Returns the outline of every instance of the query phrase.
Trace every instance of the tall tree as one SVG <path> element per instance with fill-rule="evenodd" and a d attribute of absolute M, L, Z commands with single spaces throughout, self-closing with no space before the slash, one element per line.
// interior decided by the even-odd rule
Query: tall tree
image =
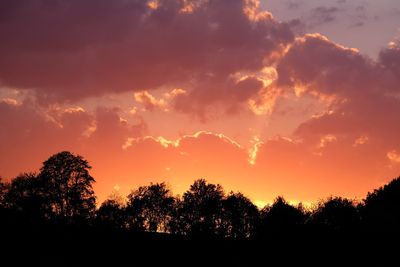
<path fill-rule="evenodd" d="M 44 195 L 52 212 L 50 215 L 60 219 L 64 219 L 68 222 L 72 222 L 73 219 L 87 219 L 93 217 L 95 210 L 95 197 L 92 185 L 95 181 L 93 177 L 88 173 L 91 168 L 88 162 L 81 156 L 73 154 L 67 151 L 63 151 L 52 156 L 43 163 L 39 176 L 43 184 Z"/>
<path fill-rule="evenodd" d="M 238 239 L 242 239 L 251 237 L 254 233 L 258 222 L 259 217 L 259 213 L 257 207 L 246 197 L 240 193 L 235 193 L 231 192 L 223 201 L 223 224 L 225 235 L 230 238 Z"/>
<path fill-rule="evenodd" d="M 361 211 L 363 224 L 367 229 L 377 231 L 393 231 L 400 232 L 399 224 L 400 226 L 400 176 L 399 178 L 394 179 L 389 183 L 369 193 L 364 201 L 364 205 L 361 207 Z"/>
<path fill-rule="evenodd" d="M 157 183 L 147 186 L 143 186 L 132 192 L 128 196 L 128 201 L 127 210 L 129 221 L 131 228 L 138 230 L 143 230 L 153 232 L 167 232 L 174 202 L 174 198 L 165 183 Z"/>
<path fill-rule="evenodd" d="M 182 209 L 184 213 L 181 219 L 185 220 L 189 234 L 199 236 L 206 238 L 218 235 L 221 233 L 222 209 L 222 201 L 224 197 L 224 192 L 222 187 L 218 184 L 217 185 L 208 183 L 203 179 L 199 179 L 193 183 L 188 191 L 184 193 L 183 198 Z"/>

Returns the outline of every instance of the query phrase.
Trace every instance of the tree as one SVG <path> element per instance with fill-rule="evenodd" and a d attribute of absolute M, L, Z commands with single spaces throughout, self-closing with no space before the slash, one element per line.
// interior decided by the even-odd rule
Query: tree
<path fill-rule="evenodd" d="M 253 235 L 257 225 L 259 217 L 259 213 L 257 207 L 246 197 L 240 193 L 235 193 L 231 192 L 223 201 L 223 225 L 226 236 L 231 238 L 238 239 L 242 239 L 251 237 Z"/>
<path fill-rule="evenodd" d="M 361 206 L 362 223 L 367 229 L 377 231 L 400 231 L 399 224 L 400 226 L 400 177 L 394 179 L 389 183 L 369 193 L 364 201 L 364 205 Z"/>
<path fill-rule="evenodd" d="M 277 197 L 272 206 L 265 206 L 261 212 L 261 225 L 260 234 L 263 235 L 271 231 L 275 232 L 290 231 L 297 230 L 300 226 L 304 224 L 306 217 L 305 213 L 301 206 L 297 207 L 297 208 L 287 203 L 283 197 Z"/>
<path fill-rule="evenodd" d="M 168 231 L 173 234 L 181 235 L 185 235 L 189 233 L 190 231 L 190 223 L 188 220 L 188 216 L 187 216 L 190 212 L 189 210 L 185 210 L 188 208 L 184 203 L 182 199 L 178 196 L 175 200 L 174 206 L 173 206 L 171 215 L 171 219 L 168 224 Z"/>
<path fill-rule="evenodd" d="M 222 187 L 218 184 L 216 185 L 207 183 L 205 179 L 199 179 L 193 183 L 188 191 L 184 193 L 183 198 L 181 218 L 186 226 L 187 233 L 191 235 L 200 236 L 207 238 L 220 234 L 222 217 L 222 201 L 224 197 L 224 192 Z"/>
<path fill-rule="evenodd" d="M 44 162 L 40 172 L 39 177 L 42 182 L 44 192 L 44 196 L 51 210 L 50 217 L 54 217 L 70 223 L 74 220 L 80 219 L 85 220 L 93 217 L 95 210 L 95 197 L 92 185 L 95 181 L 93 177 L 88 173 L 91 168 L 88 162 L 81 156 L 73 154 L 67 151 L 63 151 L 52 156 Z"/>
<path fill-rule="evenodd" d="M 45 197 L 44 199 L 43 192 L 41 182 L 35 173 L 23 173 L 14 178 L 9 184 L 5 185 L 6 189 L 3 197 L 3 201 L 4 207 L 8 210 L 10 215 L 13 214 L 18 217 L 20 221 L 23 221 L 32 223 L 37 223 L 43 220 L 45 216 L 47 207 Z"/>
<path fill-rule="evenodd" d="M 174 202 L 174 198 L 171 194 L 171 192 L 167 187 L 165 183 L 158 183 L 140 187 L 128 195 L 128 200 L 127 211 L 129 219 L 130 229 L 143 230 L 153 232 L 168 232 L 168 226 L 171 215 Z"/>
<path fill-rule="evenodd" d="M 325 201 L 320 203 L 316 209 L 311 216 L 309 223 L 311 224 L 320 226 L 320 227 L 332 230 L 352 230 L 356 229 L 359 225 L 360 219 L 358 211 L 353 201 L 345 198 L 337 197 L 330 197 Z"/>
<path fill-rule="evenodd" d="M 99 226 L 107 228 L 122 229 L 126 228 L 126 219 L 125 208 L 122 200 L 119 197 L 114 196 L 104 201 L 96 212 L 96 221 Z"/>
<path fill-rule="evenodd" d="M 45 202 L 43 196 L 43 192 L 41 189 L 40 181 L 37 177 L 35 173 L 23 173 L 14 178 L 8 186 L 8 189 L 4 196 L 4 202 L 7 208 L 12 209 L 16 211 L 25 213 L 30 214 L 38 214 L 42 212 L 44 207 Z"/>

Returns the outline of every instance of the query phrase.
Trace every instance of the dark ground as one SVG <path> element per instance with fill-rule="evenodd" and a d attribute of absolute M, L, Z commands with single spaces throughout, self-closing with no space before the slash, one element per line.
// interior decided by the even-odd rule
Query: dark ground
<path fill-rule="evenodd" d="M 392 235 L 388 233 L 356 233 L 334 232 L 273 233 L 261 240 L 201 240 L 163 234 L 138 234 L 119 231 L 104 231 L 89 229 L 48 229 L 18 229 L 3 229 L 1 241 L 2 245 L 0 266 L 165 266 L 261 266 L 279 266 L 283 265 L 300 266 L 399 266 L 400 239 L 398 234 Z"/>

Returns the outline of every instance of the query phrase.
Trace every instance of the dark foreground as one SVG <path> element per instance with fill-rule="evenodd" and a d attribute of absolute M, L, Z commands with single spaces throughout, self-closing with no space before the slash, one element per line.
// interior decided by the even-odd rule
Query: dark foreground
<path fill-rule="evenodd" d="M 400 239 L 400 177 L 371 192 L 362 200 L 357 201 L 340 197 L 330 197 L 317 203 L 314 208 L 306 208 L 302 205 L 293 206 L 282 197 L 277 197 L 275 201 L 260 210 L 245 196 L 239 192 L 225 193 L 221 185 L 208 183 L 205 179 L 196 180 L 181 197 L 173 195 L 165 183 L 142 186 L 130 193 L 124 200 L 115 195 L 97 207 L 93 188 L 94 178 L 89 175 L 89 163 L 80 156 L 64 151 L 52 156 L 44 162 L 39 174 L 25 173 L 7 182 L 0 181 L 0 235 L 1 239 L 0 266 L 151 266 L 156 265 L 219 266 L 279 266 L 286 263 L 296 266 L 363 266 L 400 266 L 398 258 Z"/>
<path fill-rule="evenodd" d="M 102 231 L 90 228 L 82 229 L 67 228 L 61 229 L 48 229 L 14 229 L 2 231 L 2 241 L 1 266 L 152 266 L 156 265 L 210 266 L 280 266 L 287 263 L 293 266 L 305 265 L 330 266 L 360 266 L 368 264 L 368 266 L 398 266 L 399 240 L 400 234 L 380 233 L 360 233 L 317 231 L 289 233 L 272 233 L 266 238 L 254 240 L 226 240 L 193 238 L 164 234 L 158 234 L 144 233 L 140 234 L 121 231 Z"/>

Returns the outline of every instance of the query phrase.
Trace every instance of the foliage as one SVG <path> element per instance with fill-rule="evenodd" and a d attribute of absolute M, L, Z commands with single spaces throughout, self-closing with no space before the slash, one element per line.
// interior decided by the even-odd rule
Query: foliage
<path fill-rule="evenodd" d="M 124 204 L 122 200 L 117 196 L 112 196 L 112 197 L 104 201 L 96 212 L 96 225 L 106 228 L 125 229 L 127 225 L 126 224 L 126 212 Z"/>
<path fill-rule="evenodd" d="M 44 162 L 40 172 L 39 177 L 42 182 L 44 196 L 51 209 L 50 217 L 54 217 L 71 222 L 72 218 L 87 219 L 94 217 L 95 207 L 95 197 L 92 185 L 95 181 L 93 177 L 88 173 L 91 168 L 88 162 L 79 155 L 75 155 L 67 151 L 63 151 L 52 156 Z"/>
<path fill-rule="evenodd" d="M 168 228 L 168 224 L 171 218 L 174 203 L 174 199 L 171 194 L 165 183 L 158 183 L 147 186 L 142 186 L 128 195 L 128 203 L 127 208 L 129 224 L 132 229 L 140 230 L 144 230 L 152 232 L 167 232 Z"/>
<path fill-rule="evenodd" d="M 388 184 L 369 193 L 363 201 L 357 205 L 353 200 L 339 197 L 331 197 L 321 202 L 310 212 L 304 209 L 302 205 L 293 206 L 282 197 L 276 198 L 272 205 L 268 205 L 260 211 L 243 193 L 230 193 L 226 195 L 221 185 L 209 183 L 204 179 L 196 180 L 182 196 L 174 196 L 165 183 L 157 183 L 139 187 L 128 195 L 126 204 L 119 196 L 114 196 L 103 202 L 96 211 L 93 187 L 94 179 L 89 173 L 91 167 L 84 157 L 65 151 L 54 155 L 44 162 L 39 174 L 33 173 L 22 173 L 7 183 L 0 179 L 0 214 L 2 218 L 0 223 L 3 228 L 19 226 L 18 230 L 30 225 L 47 225 L 47 223 L 62 227 L 93 227 L 102 231 L 110 231 L 125 233 L 168 233 L 174 236 L 184 236 L 191 238 L 213 239 L 218 238 L 237 239 L 268 238 L 277 233 L 281 235 L 312 231 L 355 232 L 360 230 L 389 232 L 399 232 L 400 218 L 400 177 L 393 180 Z"/>
<path fill-rule="evenodd" d="M 389 230 L 393 231 L 399 231 L 400 219 L 400 176 L 387 184 L 369 193 L 364 201 L 364 205 L 361 205 L 361 212 L 364 226 L 368 229 L 371 229 L 381 231 Z"/>
<path fill-rule="evenodd" d="M 32 218 L 39 218 L 45 215 L 46 211 L 46 201 L 44 197 L 42 186 L 40 181 L 35 173 L 23 173 L 14 178 L 11 182 L 7 187 L 7 191 L 4 195 L 4 206 Z"/>
<path fill-rule="evenodd" d="M 222 210 L 223 218 L 222 220 L 225 238 L 226 237 L 237 239 L 243 239 L 247 238 L 252 237 L 255 233 L 259 218 L 259 212 L 256 206 L 246 197 L 241 193 L 235 193 L 231 192 L 223 201 L 223 205 Z"/>
<path fill-rule="evenodd" d="M 264 207 L 261 212 L 261 231 L 265 235 L 265 230 L 278 231 L 282 231 L 295 230 L 299 228 L 299 226 L 303 225 L 306 219 L 306 215 L 302 208 L 291 205 L 282 197 L 277 197 L 272 205 Z"/>
<path fill-rule="evenodd" d="M 337 197 L 329 197 L 326 201 L 319 203 L 319 204 L 313 213 L 309 221 L 312 224 L 327 228 L 331 230 L 353 230 L 359 226 L 360 220 L 359 214 L 356 206 L 353 201 L 345 198 Z"/>
<path fill-rule="evenodd" d="M 223 188 L 218 183 L 217 185 L 208 183 L 203 179 L 196 180 L 191 186 L 189 190 L 183 194 L 182 208 L 184 224 L 188 234 L 196 236 L 201 236 L 205 238 L 222 234 L 222 210 L 224 194 Z"/>

